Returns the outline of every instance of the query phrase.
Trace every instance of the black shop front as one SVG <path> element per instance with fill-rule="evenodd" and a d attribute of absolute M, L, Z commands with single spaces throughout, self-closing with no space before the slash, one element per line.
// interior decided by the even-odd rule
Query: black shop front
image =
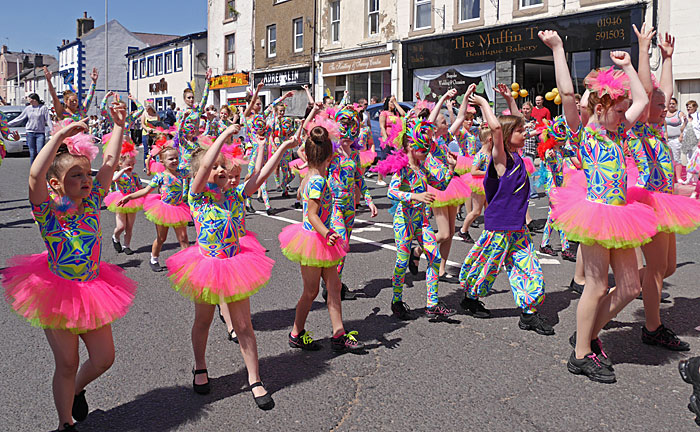
<path fill-rule="evenodd" d="M 533 103 L 537 95 L 544 95 L 556 86 L 551 50 L 539 40 L 537 33 L 542 30 L 556 30 L 563 40 L 575 89 L 580 94 L 584 92 L 583 79 L 591 69 L 613 65 L 608 54 L 613 50 L 622 50 L 632 53 L 633 64 L 637 65 L 637 41 L 632 28 L 633 23 L 640 27 L 643 20 L 645 4 L 611 8 L 490 28 L 486 30 L 472 31 L 405 41 L 402 45 L 403 90 L 404 100 L 414 99 L 417 92 L 421 98 L 434 99 L 452 87 L 463 93 L 469 84 L 476 83 L 490 101 L 494 101 L 493 86 L 497 83 L 518 83 L 525 96 L 517 99 L 520 105 L 527 100 Z M 558 113 L 558 108 L 553 102 L 545 101 L 552 114 Z M 498 98 L 495 105 L 498 112 L 505 108 L 504 102 Z"/>

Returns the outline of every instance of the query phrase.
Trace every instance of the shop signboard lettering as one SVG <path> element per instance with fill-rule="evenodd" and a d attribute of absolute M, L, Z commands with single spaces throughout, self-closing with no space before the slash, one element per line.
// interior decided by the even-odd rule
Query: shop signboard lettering
<path fill-rule="evenodd" d="M 562 37 L 567 52 L 588 51 L 595 49 L 608 49 L 631 46 L 632 23 L 641 20 L 641 9 L 608 9 L 599 13 L 578 14 L 554 19 L 531 21 L 527 23 L 512 25 L 487 31 L 476 31 L 450 36 L 426 39 L 421 41 L 404 43 L 406 66 L 410 69 L 430 67 L 440 64 L 455 64 L 472 63 L 551 55 L 551 51 L 539 40 L 537 33 L 542 30 L 556 30 Z"/>
<path fill-rule="evenodd" d="M 262 81 L 265 86 L 270 87 L 295 86 L 309 83 L 310 74 L 308 69 L 304 68 L 305 69 L 298 69 L 264 73 L 256 73 L 254 79 L 255 85 Z"/>
<path fill-rule="evenodd" d="M 341 60 L 330 62 L 323 62 L 323 74 L 326 76 L 339 75 L 343 75 L 362 72 L 391 69 L 391 54 L 386 54 L 384 55 L 345 60 Z"/>
<path fill-rule="evenodd" d="M 438 98 L 449 90 L 454 88 L 458 91 L 458 95 L 463 95 L 466 91 L 469 85 L 473 84 L 477 85 L 477 92 L 485 97 L 484 89 L 484 85 L 480 77 L 467 77 L 460 74 L 454 69 L 450 69 L 442 75 L 430 81 L 428 81 L 420 88 L 416 89 L 422 98 L 431 101 L 435 102 Z M 461 103 L 461 98 L 458 98 L 458 103 Z"/>
<path fill-rule="evenodd" d="M 167 92 L 168 90 L 168 86 L 167 81 L 163 78 L 161 78 L 158 82 L 149 84 L 149 91 L 150 93 L 154 93 Z"/>
<path fill-rule="evenodd" d="M 247 102 L 245 97 L 234 97 L 232 98 L 227 98 L 227 105 L 228 105 L 233 108 L 239 106 L 245 106 Z"/>
<path fill-rule="evenodd" d="M 248 74 L 244 73 L 236 73 L 234 74 L 217 76 L 212 78 L 210 84 L 210 89 L 219 89 L 232 87 L 245 86 L 249 84 L 248 78 Z"/>

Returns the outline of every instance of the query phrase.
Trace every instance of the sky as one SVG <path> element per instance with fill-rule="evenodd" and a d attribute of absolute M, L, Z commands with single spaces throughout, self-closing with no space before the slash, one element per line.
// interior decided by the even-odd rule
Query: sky
<path fill-rule="evenodd" d="M 85 10 L 95 21 L 95 27 L 103 25 L 105 20 L 104 0 L 12 0 L 2 0 L 3 23 L 0 27 L 0 44 L 7 45 L 10 51 L 38 52 L 57 56 L 57 48 L 63 39 L 75 40 L 76 36 L 76 19 L 82 16 Z M 206 30 L 207 26 L 207 0 L 109 0 L 109 20 L 115 19 L 130 31 L 139 32 L 183 35 Z"/>

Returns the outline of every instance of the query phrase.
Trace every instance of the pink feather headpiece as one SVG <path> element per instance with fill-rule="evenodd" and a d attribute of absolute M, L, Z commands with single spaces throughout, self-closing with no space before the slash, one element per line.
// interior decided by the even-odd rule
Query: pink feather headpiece
<path fill-rule="evenodd" d="M 214 140 L 214 138 L 210 136 L 202 135 L 198 137 L 197 138 L 197 142 L 202 145 L 208 148 L 209 147 L 213 144 Z"/>
<path fill-rule="evenodd" d="M 425 99 L 421 100 L 419 100 L 415 105 L 415 112 L 419 112 L 423 109 L 428 109 L 430 112 L 435 107 L 435 103 L 434 102 L 430 102 Z"/>
<path fill-rule="evenodd" d="M 95 159 L 99 151 L 98 147 L 94 145 L 94 136 L 81 132 L 71 137 L 64 139 L 63 142 L 67 147 L 70 154 L 78 156 L 86 156 L 91 162 Z M 52 134 L 56 133 L 72 122 L 69 118 L 61 122 L 57 123 L 53 129 Z"/>
<path fill-rule="evenodd" d="M 225 159 L 232 163 L 236 165 L 242 165 L 247 164 L 248 161 L 244 159 L 244 155 L 241 148 L 241 144 L 240 140 L 234 140 L 233 144 L 224 144 L 221 150 L 221 154 L 223 155 Z"/>
<path fill-rule="evenodd" d="M 396 173 L 408 165 L 408 158 L 407 154 L 400 150 L 396 150 L 391 153 L 392 154 L 388 156 L 383 160 L 379 161 L 376 166 L 371 168 L 370 171 L 377 172 L 383 176 Z"/>
<path fill-rule="evenodd" d="M 134 157 L 138 154 L 137 153 L 135 146 L 132 142 L 128 141 L 124 141 L 122 145 L 121 151 L 121 155 L 126 155 Z"/>
<path fill-rule="evenodd" d="M 592 70 L 584 80 L 584 84 L 590 92 L 594 92 L 600 97 L 608 94 L 613 100 L 627 95 L 630 87 L 628 76 L 620 70 L 616 70 L 612 67 Z"/>
<path fill-rule="evenodd" d="M 475 107 L 471 105 L 468 105 L 466 110 L 469 114 L 470 113 L 476 114 L 477 111 Z"/>
<path fill-rule="evenodd" d="M 340 130 L 338 124 L 333 120 L 324 116 L 319 117 L 317 116 L 306 126 L 306 131 L 309 132 L 315 127 L 323 127 L 328 133 L 331 140 L 334 141 L 338 140 L 340 137 Z"/>

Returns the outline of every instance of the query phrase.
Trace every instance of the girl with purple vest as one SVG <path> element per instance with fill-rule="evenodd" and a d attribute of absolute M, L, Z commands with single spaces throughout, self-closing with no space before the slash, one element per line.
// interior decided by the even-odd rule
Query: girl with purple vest
<path fill-rule="evenodd" d="M 484 213 L 484 230 L 466 257 L 459 276 L 461 286 L 465 291 L 465 297 L 461 304 L 467 313 L 477 318 L 489 318 L 491 313 L 478 298 L 488 294 L 501 267 L 506 268 L 516 304 L 522 311 L 518 326 L 524 330 L 531 330 L 543 335 L 554 335 L 554 329 L 537 313 L 536 308 L 544 299 L 544 283 L 542 270 L 529 232 L 525 225 L 525 218 L 530 190 L 528 178 L 524 163 L 517 151 L 524 146 L 524 119 L 520 116 L 507 115 L 496 118 L 486 99 L 474 94 L 469 94 L 469 102 L 479 106 L 492 132 L 493 149 L 484 180 L 485 197 L 489 204 Z"/>

